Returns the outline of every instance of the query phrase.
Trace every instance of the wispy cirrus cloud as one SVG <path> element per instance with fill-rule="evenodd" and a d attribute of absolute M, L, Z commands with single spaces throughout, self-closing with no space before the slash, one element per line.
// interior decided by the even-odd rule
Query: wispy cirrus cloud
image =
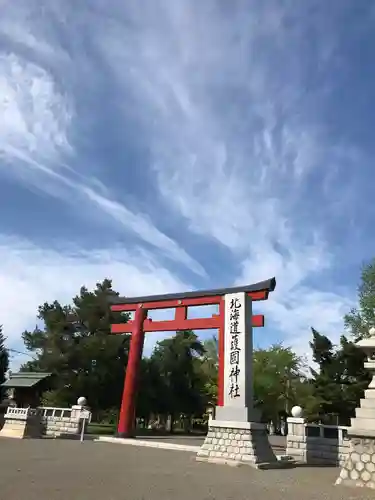
<path fill-rule="evenodd" d="M 0 91 L 2 95 L 0 126 L 0 152 L 4 174 L 44 191 L 55 197 L 61 198 L 70 203 L 78 202 L 88 210 L 93 209 L 92 205 L 105 216 L 111 218 L 126 230 L 134 233 L 141 239 L 165 253 L 169 258 L 183 263 L 199 274 L 204 275 L 204 269 L 170 238 L 157 229 L 152 223 L 150 218 L 133 212 L 123 204 L 114 199 L 110 189 L 88 172 L 83 174 L 80 168 L 75 168 L 77 163 L 74 142 L 74 119 L 75 110 L 74 95 L 70 99 L 54 75 L 42 67 L 11 53 L 0 56 Z M 52 55 L 55 48 L 39 40 L 30 32 L 23 36 L 20 27 L 16 25 L 4 31 L 9 36 L 15 33 L 17 42 L 21 40 L 29 48 L 35 50 L 38 55 Z"/>
<path fill-rule="evenodd" d="M 51 167 L 62 167 L 64 163 L 63 155 L 71 152 L 71 146 L 67 137 L 72 116 L 72 110 L 68 99 L 59 92 L 53 79 L 49 73 L 42 68 L 13 54 L 1 54 L 0 59 L 0 92 L 2 97 L 1 102 L 0 125 L 0 149 L 3 170 L 13 175 L 33 175 L 34 168 L 42 173 L 48 173 Z"/>
<path fill-rule="evenodd" d="M 146 16 L 132 3 L 125 17 L 135 27 L 129 43 L 125 44 L 116 31 L 108 31 L 99 42 L 118 78 L 130 86 L 145 114 L 150 113 L 155 119 L 143 124 L 143 130 L 151 138 L 152 170 L 156 177 L 160 196 L 187 221 L 191 232 L 214 240 L 230 250 L 234 258 L 241 263 L 237 282 L 257 281 L 271 275 L 277 275 L 279 288 L 266 307 L 274 326 L 282 332 L 281 337 L 294 344 L 299 337 L 304 350 L 310 326 L 314 325 L 337 337 L 341 333 L 342 317 L 354 298 L 346 292 L 330 293 L 318 277 L 328 273 L 335 264 L 330 251 L 330 212 L 332 190 L 345 189 L 345 184 L 337 182 L 343 172 L 340 158 L 349 156 L 350 147 L 326 136 L 327 130 L 321 113 L 326 93 L 330 91 L 332 83 L 324 81 L 311 85 L 308 76 L 310 66 L 314 69 L 317 80 L 336 65 L 336 51 L 339 40 L 330 29 L 333 18 L 321 24 L 321 17 L 312 15 L 306 20 L 307 10 L 286 4 L 250 2 L 236 2 L 230 13 L 221 6 L 210 3 L 203 7 L 186 2 L 162 3 L 163 7 L 156 18 Z M 314 50 L 305 44 L 306 30 L 313 34 Z M 319 190 L 318 183 L 325 184 L 326 192 Z M 323 202 L 321 206 L 315 206 L 318 198 Z"/>
<path fill-rule="evenodd" d="M 95 0 L 88 6 L 65 3 L 31 1 L 7 2 L 7 13 L 0 21 L 0 36 L 9 49 L 0 57 L 0 88 L 5 96 L 0 117 L 1 173 L 78 209 L 74 223 L 82 216 L 131 237 L 127 245 L 154 250 L 167 268 L 182 276 L 189 270 L 196 274 L 195 287 L 257 281 L 275 274 L 279 285 L 267 304 L 261 306 L 270 320 L 269 336 L 290 342 L 301 351 L 306 348 L 311 324 L 337 337 L 342 327 L 342 316 L 353 302 L 353 278 L 342 280 L 348 262 L 362 260 L 352 256 L 354 238 L 349 235 L 348 220 L 358 248 L 362 241 L 357 222 L 366 201 L 371 199 L 365 175 L 369 167 L 370 147 L 356 141 L 347 118 L 337 122 L 341 109 L 335 99 L 347 87 L 347 45 L 354 46 L 357 35 L 370 28 L 370 13 L 358 18 L 350 0 L 332 0 L 328 15 L 323 0 L 305 3 L 252 0 L 234 0 L 229 7 L 225 2 L 147 1 L 143 3 Z M 359 167 L 364 176 L 355 175 Z"/>

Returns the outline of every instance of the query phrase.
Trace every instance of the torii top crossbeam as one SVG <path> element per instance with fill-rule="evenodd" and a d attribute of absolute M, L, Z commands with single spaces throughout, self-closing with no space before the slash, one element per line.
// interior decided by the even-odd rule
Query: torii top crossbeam
<path fill-rule="evenodd" d="M 114 297 L 110 299 L 112 304 L 131 304 L 164 302 L 194 299 L 202 299 L 203 303 L 198 305 L 206 305 L 204 300 L 214 297 L 221 297 L 226 294 L 230 294 L 240 292 L 248 293 L 250 296 L 254 296 L 253 300 L 264 300 L 268 298 L 268 293 L 274 291 L 276 284 L 276 280 L 273 276 L 273 278 L 253 284 L 228 288 L 222 288 L 199 291 L 181 292 L 169 294 L 144 296 L 128 298 L 129 297 Z M 160 307 L 166 308 L 165 305 L 160 304 Z M 212 304 L 211 300 L 207 305 Z M 155 310 L 157 307 L 153 307 Z"/>
<path fill-rule="evenodd" d="M 215 329 L 220 327 L 220 315 L 215 314 L 210 318 L 187 318 L 187 307 L 202 306 L 221 304 L 223 295 L 244 292 L 254 301 L 267 300 L 269 293 L 275 289 L 276 283 L 275 277 L 267 280 L 253 284 L 242 286 L 199 291 L 193 291 L 181 293 L 135 297 L 112 297 L 110 298 L 112 312 L 134 311 L 140 307 L 146 311 L 160 309 L 175 308 L 175 320 L 155 321 L 145 318 L 143 324 L 143 330 L 146 332 L 165 331 L 211 329 Z M 133 329 L 133 320 L 126 323 L 113 324 L 110 332 L 114 334 L 127 333 L 132 333 Z M 264 326 L 264 315 L 254 315 L 252 321 L 253 327 L 260 327 Z"/>

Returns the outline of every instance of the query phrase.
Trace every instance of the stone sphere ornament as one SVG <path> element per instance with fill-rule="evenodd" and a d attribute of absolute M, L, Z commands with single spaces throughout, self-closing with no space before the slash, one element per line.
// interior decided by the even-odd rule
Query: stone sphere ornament
<path fill-rule="evenodd" d="M 303 414 L 303 409 L 299 406 L 294 406 L 291 410 L 292 417 L 297 418 L 302 418 Z"/>
<path fill-rule="evenodd" d="M 77 401 L 77 404 L 81 406 L 85 406 L 87 405 L 87 401 L 85 397 L 79 397 Z"/>

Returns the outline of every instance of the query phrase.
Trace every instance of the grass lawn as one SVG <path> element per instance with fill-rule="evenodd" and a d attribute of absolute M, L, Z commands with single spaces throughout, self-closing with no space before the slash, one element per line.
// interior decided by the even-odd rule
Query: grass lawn
<path fill-rule="evenodd" d="M 114 435 L 116 432 L 116 425 L 112 424 L 92 423 L 90 423 L 86 431 L 87 434 L 96 435 Z"/>

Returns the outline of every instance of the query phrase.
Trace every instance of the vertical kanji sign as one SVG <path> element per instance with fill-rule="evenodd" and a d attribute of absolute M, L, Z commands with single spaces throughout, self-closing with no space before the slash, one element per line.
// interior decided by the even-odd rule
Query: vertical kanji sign
<path fill-rule="evenodd" d="M 224 340 L 225 344 L 224 351 L 224 406 L 235 407 L 246 407 L 248 402 L 247 397 L 251 380 L 247 380 L 246 373 L 249 373 L 246 365 L 248 356 L 252 349 L 252 335 L 251 318 L 252 314 L 251 307 L 251 300 L 244 292 L 229 294 L 225 295 L 225 319 Z M 251 343 L 250 350 L 248 348 Z"/>

